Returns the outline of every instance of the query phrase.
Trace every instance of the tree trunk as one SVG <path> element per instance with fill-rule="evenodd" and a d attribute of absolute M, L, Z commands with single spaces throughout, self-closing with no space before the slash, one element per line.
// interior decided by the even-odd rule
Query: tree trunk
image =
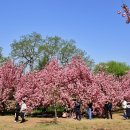
<path fill-rule="evenodd" d="M 58 124 L 57 123 L 58 121 L 57 120 L 58 116 L 57 118 L 57 111 L 56 102 L 54 108 L 55 114 L 54 123 Z"/>
<path fill-rule="evenodd" d="M 33 62 L 30 62 L 29 67 L 30 65 L 30 71 L 33 71 Z"/>

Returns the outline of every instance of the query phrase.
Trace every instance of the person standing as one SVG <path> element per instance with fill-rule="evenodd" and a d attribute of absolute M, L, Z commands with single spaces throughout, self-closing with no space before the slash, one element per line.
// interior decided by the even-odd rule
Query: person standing
<path fill-rule="evenodd" d="M 105 118 L 109 119 L 108 112 L 108 101 L 106 101 L 104 105 L 104 110 Z"/>
<path fill-rule="evenodd" d="M 25 118 L 24 120 L 25 114 L 27 107 L 25 103 L 25 100 L 22 100 L 22 102 L 20 112 L 22 120 L 20 123 L 21 123 L 25 122 Z"/>
<path fill-rule="evenodd" d="M 110 114 L 110 116 L 111 120 L 112 118 L 112 102 L 111 99 L 108 103 L 108 119 Z"/>
<path fill-rule="evenodd" d="M 18 122 L 19 118 L 20 111 L 20 107 L 19 103 L 17 103 L 15 109 L 15 122 Z"/>
<path fill-rule="evenodd" d="M 92 106 L 93 104 L 91 99 L 90 99 L 87 104 L 88 107 L 87 110 L 88 117 L 91 121 L 92 117 L 92 113 L 93 109 Z"/>
<path fill-rule="evenodd" d="M 127 102 L 125 98 L 124 99 L 122 103 L 123 112 L 123 116 L 126 120 L 127 118 L 127 112 L 126 114 Z"/>
<path fill-rule="evenodd" d="M 75 108 L 76 118 L 77 120 L 81 120 L 81 109 L 80 111 L 81 107 L 81 101 L 78 99 L 77 99 L 75 104 Z"/>

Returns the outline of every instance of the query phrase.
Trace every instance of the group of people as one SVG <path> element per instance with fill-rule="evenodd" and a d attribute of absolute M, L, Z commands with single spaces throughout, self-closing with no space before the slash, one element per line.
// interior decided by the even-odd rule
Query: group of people
<path fill-rule="evenodd" d="M 25 122 L 25 114 L 27 107 L 25 101 L 26 100 L 22 100 L 21 105 L 18 103 L 16 104 L 15 111 L 15 122 L 18 122 L 19 120 L 19 116 L 20 116 L 22 120 L 21 120 L 20 124 L 21 123 Z"/>
<path fill-rule="evenodd" d="M 80 119 L 82 118 L 81 113 L 82 101 L 78 99 L 76 99 L 74 109 L 70 109 L 70 107 L 67 111 L 65 108 L 65 112 L 64 110 L 62 117 L 66 118 L 67 117 L 72 117 L 78 120 L 82 120 Z M 90 119 L 92 119 L 92 115 L 93 107 L 92 108 L 93 104 L 91 98 L 89 101 L 88 99 L 86 111 L 86 116 Z"/>
<path fill-rule="evenodd" d="M 75 115 L 75 118 L 73 115 L 73 119 L 74 118 L 78 120 L 81 120 L 82 116 L 81 115 L 81 108 L 82 104 L 81 100 L 77 99 L 75 103 L 74 110 L 72 111 L 68 111 L 68 114 L 67 111 L 63 112 L 63 117 L 71 117 L 66 115 L 69 114 L 67 115 L 72 115 L 72 112 L 74 116 Z M 103 108 L 104 114 L 103 113 L 104 117 L 104 118 L 109 119 L 109 118 L 112 119 L 112 104 L 111 99 L 110 101 L 106 101 Z M 87 118 L 91 120 L 92 119 L 93 111 L 93 103 L 91 99 L 89 99 L 87 103 L 86 110 L 85 109 L 86 115 Z"/>
<path fill-rule="evenodd" d="M 81 108 L 82 104 L 81 100 L 77 99 L 76 100 L 75 105 L 73 110 L 71 111 L 69 110 L 67 114 L 67 111 L 66 110 L 63 114 L 63 117 L 72 117 L 78 120 L 81 120 L 82 116 L 81 115 Z M 110 119 L 114 118 L 112 116 L 112 100 L 110 99 L 111 100 L 106 100 L 103 107 L 103 117 L 106 119 Z M 123 115 L 124 120 L 125 119 L 128 119 L 130 116 L 130 102 L 127 102 L 126 98 L 125 97 L 122 103 Z M 89 117 L 87 118 L 91 120 L 92 119 L 93 111 L 93 103 L 91 99 L 89 99 L 87 103 L 86 110 L 85 110 L 86 112 L 86 116 Z M 67 116 L 68 113 L 69 116 Z"/>
<path fill-rule="evenodd" d="M 112 120 L 112 102 L 110 101 L 106 101 L 104 105 L 104 118 L 108 118 L 107 119 L 111 118 Z M 93 104 L 91 99 L 87 102 L 86 115 L 88 118 L 89 119 L 91 120 L 92 118 L 93 108 Z M 75 106 L 76 114 L 76 118 L 77 120 L 81 120 L 81 113 L 79 107 L 80 109 L 81 102 L 77 101 L 76 105 Z"/>
<path fill-rule="evenodd" d="M 82 116 L 81 115 L 81 108 L 82 104 L 81 100 L 77 99 L 76 98 L 74 109 L 72 110 L 73 109 L 68 109 L 68 112 L 65 108 L 65 112 L 64 110 L 62 117 L 71 117 L 75 115 L 75 119 L 80 120 L 81 120 Z M 21 105 L 18 103 L 16 104 L 15 113 L 15 122 L 18 122 L 19 120 L 19 116 L 20 116 L 22 120 L 21 120 L 20 124 L 21 123 L 25 122 L 25 113 L 27 109 L 27 107 L 25 101 L 26 100 L 22 100 Z M 108 101 L 106 101 L 103 108 L 104 110 L 104 118 L 109 119 L 109 118 L 112 119 L 112 101 L 110 100 Z M 124 101 L 122 103 L 123 112 L 123 116 L 126 120 L 130 115 L 130 109 L 126 109 L 129 108 L 130 108 L 130 104 L 128 107 L 128 103 L 124 97 Z M 93 103 L 91 99 L 89 99 L 87 103 L 86 112 L 86 116 L 89 117 L 87 118 L 91 120 L 92 119 L 93 107 Z"/>

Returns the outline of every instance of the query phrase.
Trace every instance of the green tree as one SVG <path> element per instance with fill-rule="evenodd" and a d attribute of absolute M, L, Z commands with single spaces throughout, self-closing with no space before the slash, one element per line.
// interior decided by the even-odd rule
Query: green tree
<path fill-rule="evenodd" d="M 94 70 L 95 74 L 96 73 L 103 71 L 101 72 L 107 72 L 107 66 L 108 68 L 107 63 L 101 62 L 99 64 L 95 65 Z"/>
<path fill-rule="evenodd" d="M 94 70 L 95 72 L 104 71 L 108 73 L 114 74 L 115 75 L 119 77 L 119 76 L 123 76 L 125 74 L 130 70 L 130 66 L 123 62 L 110 61 L 106 63 L 103 63 L 103 62 L 96 65 Z"/>
<path fill-rule="evenodd" d="M 86 62 L 89 67 L 92 68 L 94 64 L 93 60 L 89 57 L 85 51 L 83 51 L 80 49 L 76 47 L 75 42 L 74 40 L 68 40 L 70 41 L 65 40 L 60 37 L 56 36 L 53 37 L 46 37 L 45 41 L 44 39 L 44 44 L 40 46 L 39 51 L 39 52 L 42 53 L 41 61 L 40 59 L 38 67 L 40 69 L 45 66 L 48 62 L 54 58 L 58 60 L 60 64 L 61 63 L 63 65 L 67 64 L 72 58 L 72 57 L 76 56 L 80 56 L 83 57 L 83 58 Z"/>
<path fill-rule="evenodd" d="M 33 33 L 26 35 L 22 36 L 19 41 L 14 40 L 12 44 L 11 45 L 11 55 L 14 60 L 20 63 L 20 62 L 26 64 L 24 65 L 29 66 L 30 70 L 32 71 L 34 68 L 38 60 L 39 60 L 40 54 L 38 50 L 40 45 L 42 44 L 43 40 L 41 35 L 37 33 L 33 32 Z"/>
<path fill-rule="evenodd" d="M 6 61 L 10 58 L 6 57 L 4 57 L 2 53 L 2 49 L 3 50 L 1 46 L 0 48 L 0 66 Z"/>

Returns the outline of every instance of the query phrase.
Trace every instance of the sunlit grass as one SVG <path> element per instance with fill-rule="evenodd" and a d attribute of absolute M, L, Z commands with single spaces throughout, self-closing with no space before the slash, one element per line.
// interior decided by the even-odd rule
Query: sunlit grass
<path fill-rule="evenodd" d="M 59 118 L 57 124 L 54 123 L 54 119 L 50 118 L 25 118 L 28 120 L 24 123 L 19 123 L 21 122 L 15 123 L 14 121 L 14 117 L 12 116 L 0 116 L 0 130 L 130 130 L 130 120 L 123 120 L 121 116 L 116 114 L 114 115 L 114 119 L 110 120 L 104 119 L 98 119 L 98 118 L 91 120 L 85 119 L 85 118 L 80 121 L 79 121 L 72 119 L 67 119 Z"/>

